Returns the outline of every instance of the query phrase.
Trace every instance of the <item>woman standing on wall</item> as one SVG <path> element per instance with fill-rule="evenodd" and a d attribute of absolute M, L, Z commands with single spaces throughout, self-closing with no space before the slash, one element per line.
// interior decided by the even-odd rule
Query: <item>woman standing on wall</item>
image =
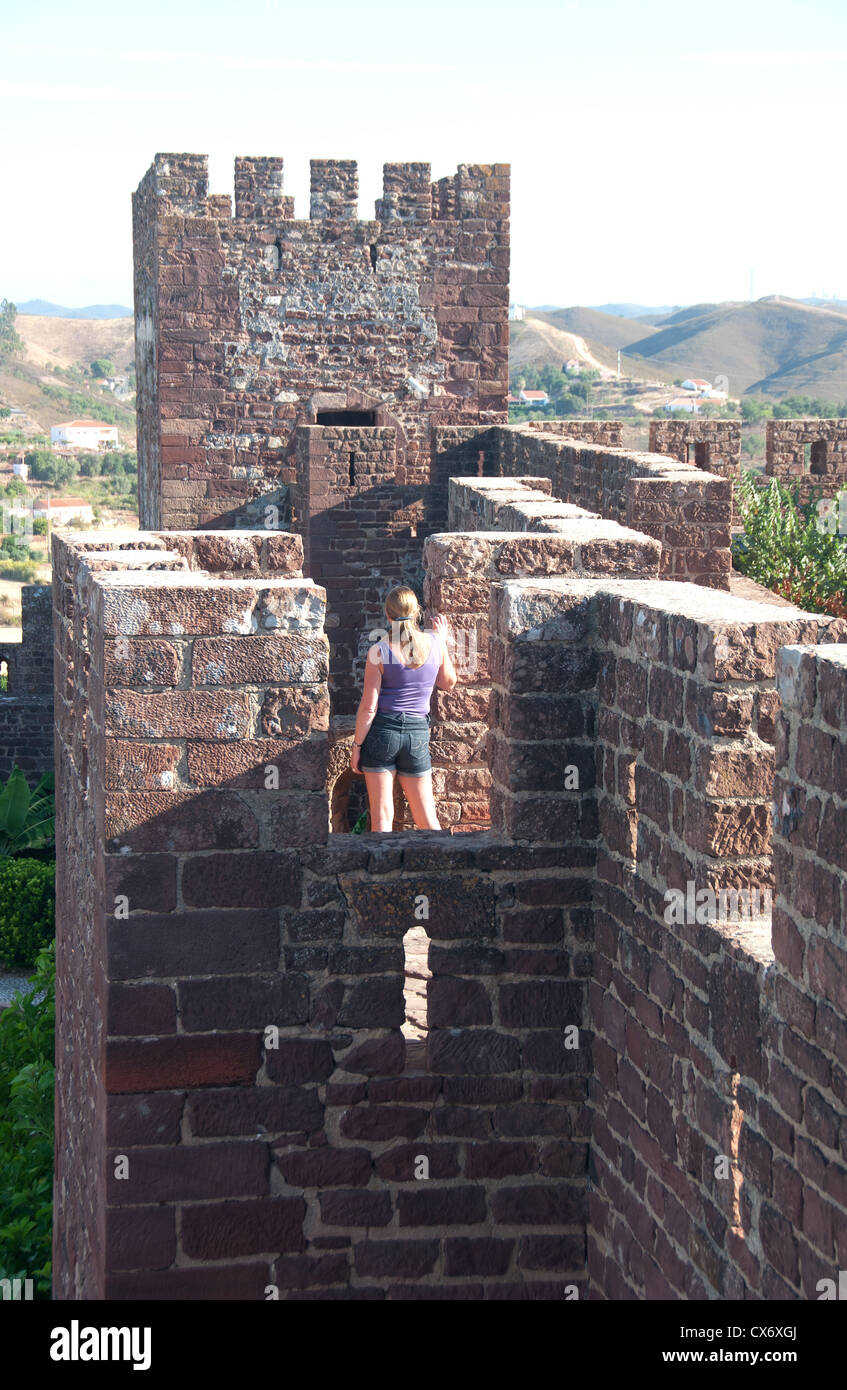
<path fill-rule="evenodd" d="M 372 831 L 391 831 L 394 817 L 393 794 L 395 773 L 399 778 L 417 828 L 440 829 L 433 794 L 429 746 L 430 724 L 429 709 L 433 687 L 449 692 L 456 685 L 457 673 L 447 649 L 448 625 L 443 615 L 434 617 L 432 632 L 423 632 L 419 626 L 420 608 L 413 589 L 403 586 L 393 588 L 386 597 L 385 610 L 390 635 L 368 649 L 363 690 L 356 721 L 350 768 L 365 775 Z"/>

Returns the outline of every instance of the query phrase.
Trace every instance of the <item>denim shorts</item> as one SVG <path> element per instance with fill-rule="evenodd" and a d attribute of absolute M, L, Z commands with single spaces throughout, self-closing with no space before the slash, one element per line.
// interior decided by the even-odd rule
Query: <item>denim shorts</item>
<path fill-rule="evenodd" d="M 429 746 L 430 720 L 429 715 L 391 714 L 377 711 L 361 748 L 359 766 L 362 771 L 389 771 L 408 776 L 422 776 L 431 770 Z"/>

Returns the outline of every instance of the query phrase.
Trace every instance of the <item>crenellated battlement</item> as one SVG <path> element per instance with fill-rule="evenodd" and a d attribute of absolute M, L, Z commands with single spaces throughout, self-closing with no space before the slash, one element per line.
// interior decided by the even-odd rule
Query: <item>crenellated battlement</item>
<path fill-rule="evenodd" d="M 429 162 L 390 162 L 383 165 L 383 194 L 375 203 L 373 222 L 503 221 L 509 217 L 509 164 L 460 164 L 455 173 L 432 182 Z M 167 210 L 183 217 L 233 217 L 232 201 L 227 194 L 209 194 L 208 156 L 195 154 L 157 154 L 135 197 L 155 196 L 162 214 Z M 244 222 L 296 221 L 293 197 L 284 193 L 283 158 L 274 156 L 235 157 L 235 221 Z M 310 160 L 310 206 L 308 221 L 358 221 L 358 165 L 356 160 L 317 158 Z"/>

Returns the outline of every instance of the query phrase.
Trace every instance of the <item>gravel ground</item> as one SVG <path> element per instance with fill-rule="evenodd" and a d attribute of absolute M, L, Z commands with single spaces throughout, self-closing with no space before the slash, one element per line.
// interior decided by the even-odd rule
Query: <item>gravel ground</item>
<path fill-rule="evenodd" d="M 0 1009 L 4 1008 L 10 1004 L 14 994 L 20 990 L 25 990 L 28 980 L 33 972 L 20 973 L 0 971 Z"/>

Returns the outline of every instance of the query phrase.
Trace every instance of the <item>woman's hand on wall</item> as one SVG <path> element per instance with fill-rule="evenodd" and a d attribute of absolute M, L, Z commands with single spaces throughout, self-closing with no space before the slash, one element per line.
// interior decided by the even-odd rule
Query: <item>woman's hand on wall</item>
<path fill-rule="evenodd" d="M 432 624 L 432 629 L 445 643 L 452 638 L 446 617 L 442 614 L 438 614 L 433 617 Z"/>

